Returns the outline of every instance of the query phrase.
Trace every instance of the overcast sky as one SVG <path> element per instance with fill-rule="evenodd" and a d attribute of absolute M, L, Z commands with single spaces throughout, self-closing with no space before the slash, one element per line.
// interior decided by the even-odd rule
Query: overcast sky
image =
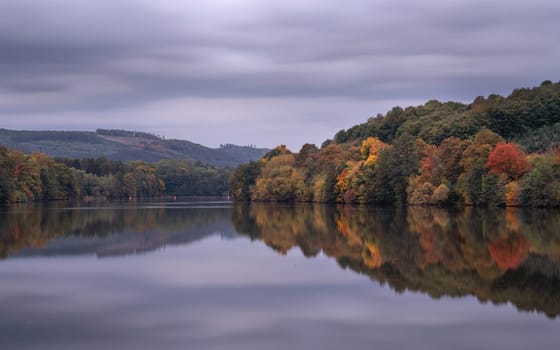
<path fill-rule="evenodd" d="M 18 129 L 91 130 L 98 128 L 118 128 L 151 132 L 170 138 L 186 139 L 209 146 L 225 143 L 248 144 L 269 147 L 284 143 L 295 151 L 305 142 L 320 143 L 337 131 L 361 122 L 396 105 L 415 105 L 433 99 L 470 102 L 475 96 L 493 93 L 509 94 L 513 88 L 538 85 L 544 80 L 560 81 L 560 0 L 505 1 L 437 0 L 414 1 L 262 0 L 0 0 L 0 127 Z"/>

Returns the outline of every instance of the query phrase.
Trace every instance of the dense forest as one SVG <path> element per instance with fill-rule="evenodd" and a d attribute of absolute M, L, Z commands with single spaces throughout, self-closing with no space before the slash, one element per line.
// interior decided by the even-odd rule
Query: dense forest
<path fill-rule="evenodd" d="M 370 119 L 365 123 L 337 133 L 333 140 L 328 140 L 319 148 L 310 144 L 304 145 L 298 153 L 293 153 L 284 146 L 280 146 L 269 152 L 260 160 L 241 165 L 234 172 L 231 179 L 233 193 L 236 200 L 323 202 L 381 204 L 444 205 L 456 204 L 502 206 L 560 206 L 560 151 L 557 146 L 560 117 L 560 83 L 545 81 L 538 87 L 530 89 L 518 89 L 506 97 L 492 95 L 487 98 L 478 97 L 469 105 L 431 101 L 422 106 L 405 108 L 395 107 L 385 115 Z"/>
<path fill-rule="evenodd" d="M 152 197 L 168 195 L 173 196 L 221 196 L 229 192 L 228 180 L 232 170 L 226 167 L 219 168 L 197 162 L 195 163 L 184 160 L 164 160 L 154 163 L 135 161 L 126 162 L 110 160 L 103 158 L 84 158 L 80 159 L 50 158 L 41 153 L 26 154 L 0 146 L 0 203 L 48 200 L 77 199 L 87 198 L 94 199 L 107 199 Z"/>
<path fill-rule="evenodd" d="M 554 83 L 545 80 L 539 87 L 516 89 L 506 98 L 494 93 L 486 98 L 479 96 L 469 105 L 450 101 L 445 103 L 432 100 L 421 106 L 405 108 L 395 107 L 386 114 L 371 118 L 365 123 L 354 126 L 347 130 L 341 130 L 334 136 L 334 142 L 341 143 L 352 141 L 362 141 L 369 137 L 377 137 L 384 142 L 391 143 L 400 136 L 407 134 L 421 139 L 430 144 L 438 145 L 445 139 L 449 137 L 456 137 L 462 139 L 467 139 L 483 128 L 488 128 L 508 140 L 544 126 L 548 126 L 560 122 L 560 83 Z"/>

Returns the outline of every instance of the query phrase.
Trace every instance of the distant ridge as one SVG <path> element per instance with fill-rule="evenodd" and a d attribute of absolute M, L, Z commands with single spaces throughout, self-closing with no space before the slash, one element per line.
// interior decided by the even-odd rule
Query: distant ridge
<path fill-rule="evenodd" d="M 258 159 L 266 153 L 268 149 L 252 146 L 240 146 L 229 144 L 222 145 L 218 148 L 211 148 L 185 140 L 166 139 L 157 135 L 141 132 L 122 130 L 116 130 L 98 129 L 94 132 L 78 131 L 20 131 L 4 129 L 0 129 L 0 144 L 9 148 L 21 150 L 26 153 L 41 152 L 52 157 L 81 158 L 88 158 L 105 157 L 109 159 L 124 161 L 136 160 L 153 162 L 164 159 L 186 159 L 219 166 L 234 166 Z"/>

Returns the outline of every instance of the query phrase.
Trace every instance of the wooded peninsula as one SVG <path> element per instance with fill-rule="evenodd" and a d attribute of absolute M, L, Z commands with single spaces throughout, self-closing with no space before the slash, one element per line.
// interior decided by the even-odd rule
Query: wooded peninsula
<path fill-rule="evenodd" d="M 232 192 L 236 200 L 251 201 L 353 203 L 385 205 L 446 205 L 560 207 L 560 84 L 545 80 L 539 87 L 515 90 L 508 96 L 491 95 L 486 98 L 478 97 L 470 104 L 451 102 L 444 103 L 433 100 L 421 106 L 405 108 L 395 107 L 386 114 L 371 118 L 366 122 L 338 132 L 332 140 L 326 140 L 320 148 L 306 143 L 297 154 L 280 145 L 259 160 L 244 164 L 236 168 L 231 178 Z"/>

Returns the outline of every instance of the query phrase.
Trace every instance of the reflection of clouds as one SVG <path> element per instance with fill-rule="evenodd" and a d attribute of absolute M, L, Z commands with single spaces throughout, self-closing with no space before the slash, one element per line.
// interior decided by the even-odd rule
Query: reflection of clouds
<path fill-rule="evenodd" d="M 90 257 L 11 259 L 0 264 L 0 304 L 3 316 L 0 320 L 0 338 L 5 348 L 75 349 L 78 343 L 81 349 L 117 348 L 124 349 L 193 349 L 278 349 L 282 348 L 337 349 L 378 344 L 385 348 L 408 348 L 420 344 L 420 348 L 449 348 L 457 344 L 484 349 L 491 345 L 507 343 L 513 329 L 519 337 L 509 348 L 520 349 L 530 346 L 546 346 L 553 343 L 553 323 L 533 314 L 519 314 L 511 307 L 494 308 L 478 304 L 473 298 L 433 300 L 418 293 L 395 294 L 388 288 L 380 287 L 364 278 L 341 269 L 323 255 L 308 260 L 295 250 L 282 257 L 261 244 L 242 239 L 224 241 L 214 237 L 192 245 L 170 248 L 147 255 L 99 260 Z"/>
<path fill-rule="evenodd" d="M 245 240 L 239 239 L 230 241 L 226 244 L 219 244 L 223 241 L 216 235 L 186 248 L 176 248 L 168 247 L 164 251 L 154 253 L 159 257 L 148 265 L 144 266 L 140 273 L 147 274 L 154 283 L 180 288 L 184 287 L 195 288 L 229 286 L 237 286 L 241 288 L 257 288 L 262 285 L 280 288 L 287 286 L 324 285 L 328 287 L 336 286 L 341 282 L 333 277 L 329 266 L 320 263 L 314 259 L 309 260 L 303 256 L 300 251 L 295 249 L 288 252 L 289 262 L 285 264 L 278 263 L 279 258 L 260 242 L 253 242 L 249 247 Z M 351 280 L 362 280 L 360 276 L 351 274 L 347 277 Z M 135 262 L 127 260 L 122 263 L 128 265 L 132 271 Z M 275 271 L 272 272 L 262 266 L 274 265 Z M 304 265 L 308 273 L 302 274 L 298 270 Z M 251 254 L 251 263 L 246 260 L 247 254 Z"/>

